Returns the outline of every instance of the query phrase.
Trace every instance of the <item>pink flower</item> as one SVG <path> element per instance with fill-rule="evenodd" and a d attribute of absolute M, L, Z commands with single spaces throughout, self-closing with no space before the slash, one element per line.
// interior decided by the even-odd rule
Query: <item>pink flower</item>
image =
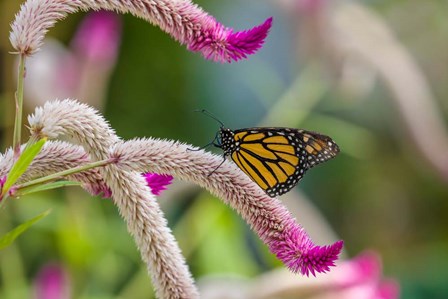
<path fill-rule="evenodd" d="M 202 31 L 200 35 L 193 39 L 188 44 L 188 49 L 192 51 L 200 51 L 206 59 L 222 62 L 226 62 L 237 61 L 241 59 L 247 58 L 248 55 L 253 54 L 262 46 L 272 24 L 272 17 L 267 19 L 264 23 L 249 30 L 234 33 L 232 28 L 227 28 L 214 20 L 214 18 L 207 16 L 210 20 L 211 25 L 206 29 Z"/>
<path fill-rule="evenodd" d="M 267 299 L 290 298 L 323 299 L 399 299 L 399 285 L 394 279 L 384 279 L 382 275 L 380 256 L 372 252 L 366 252 L 350 260 L 343 261 L 339 263 L 337 268 L 333 269 L 330 273 L 324 276 L 314 277 L 300 277 L 292 274 L 284 270 L 276 270 L 265 273 L 254 279 L 248 283 L 247 279 L 238 279 L 218 276 L 210 277 L 203 281 L 202 287 L 204 298 L 260 298 Z M 207 290 L 213 290 L 212 297 Z"/>
<path fill-rule="evenodd" d="M 338 241 L 332 245 L 324 246 L 315 245 L 303 228 L 291 220 L 287 220 L 289 224 L 281 233 L 279 237 L 270 242 L 270 249 L 293 273 L 300 273 L 307 276 L 311 273 L 314 277 L 318 273 L 324 273 L 329 271 L 331 266 L 335 266 L 335 262 L 338 258 L 343 246 L 343 241 Z"/>
<path fill-rule="evenodd" d="M 364 252 L 356 257 L 339 265 L 328 277 L 328 281 L 323 283 L 325 290 L 321 296 L 311 297 L 314 298 L 330 298 L 353 299 L 395 299 L 399 298 L 399 285 L 394 279 L 383 279 L 382 272 L 381 260 L 378 254 L 371 252 Z"/>
<path fill-rule="evenodd" d="M 114 64 L 116 59 L 121 36 L 121 26 L 119 18 L 115 13 L 105 11 L 91 12 L 83 21 L 80 26 L 73 41 L 73 47 L 78 54 L 96 63 L 100 62 L 110 64 Z"/>
<path fill-rule="evenodd" d="M 154 203 L 148 201 L 148 191 L 140 186 L 143 179 L 140 174 L 131 180 L 127 177 L 140 173 L 151 172 L 169 174 L 181 179 L 195 183 L 207 189 L 233 208 L 242 216 L 276 256 L 292 270 L 306 275 L 327 272 L 337 259 L 342 247 L 342 240 L 326 247 L 315 245 L 305 231 L 278 198 L 272 198 L 264 192 L 231 161 L 222 162 L 222 157 L 202 151 L 189 151 L 193 146 L 174 141 L 149 138 L 142 138 L 125 141 L 121 141 L 106 121 L 95 109 L 71 100 L 47 102 L 43 107 L 36 108 L 35 113 L 28 118 L 32 135 L 38 137 L 56 138 L 61 135 L 76 136 L 76 142 L 81 142 L 91 156 L 97 155 L 96 160 L 113 159 L 116 163 L 100 169 L 100 172 L 109 172 L 107 177 L 103 174 L 104 181 L 112 190 L 113 198 L 128 197 L 134 189 L 144 194 L 138 201 L 132 199 L 132 203 L 141 204 L 145 214 L 149 205 Z M 135 209 L 126 206 L 129 218 L 129 224 L 135 221 Z M 123 176 L 123 180 L 117 180 L 117 176 L 112 171 L 118 172 Z M 139 182 L 134 186 L 124 186 L 133 181 Z M 124 203 L 129 204 L 129 200 L 118 200 L 119 204 Z M 150 254 L 151 262 L 158 263 Z M 145 236 L 151 240 L 153 236 Z M 210 176 L 212 170 L 216 171 Z M 147 218 L 138 220 L 143 221 Z"/>
<path fill-rule="evenodd" d="M 35 299 L 69 299 L 69 289 L 67 276 L 64 270 L 60 265 L 56 264 L 47 264 L 41 269 L 37 275 L 35 282 Z"/>
<path fill-rule="evenodd" d="M 161 191 L 166 190 L 166 186 L 172 183 L 173 177 L 170 175 L 163 175 L 155 173 L 144 173 L 143 175 L 145 178 L 147 183 L 150 188 L 152 193 L 155 195 L 160 195 Z"/>
<path fill-rule="evenodd" d="M 45 103 L 48 99 L 68 97 L 79 98 L 97 107 L 101 107 L 112 70 L 116 63 L 121 37 L 121 24 L 118 15 L 105 11 L 89 13 L 84 19 L 77 30 L 69 48 L 65 48 L 62 44 L 50 39 L 46 39 L 44 51 L 38 52 L 27 61 L 27 72 L 25 90 L 29 100 L 25 103 L 31 107 Z"/>
<path fill-rule="evenodd" d="M 236 61 L 245 58 L 249 55 L 255 53 L 262 45 L 272 24 L 272 18 L 267 19 L 264 23 L 249 30 L 238 32 L 221 24 L 195 4 L 188 0 L 177 1 L 161 0 L 98 1 L 90 0 L 77 1 L 59 0 L 48 0 L 44 1 L 34 0 L 29 0 L 24 3 L 11 26 L 10 39 L 11 43 L 18 53 L 29 56 L 37 52 L 42 45 L 44 36 L 49 29 L 60 19 L 65 18 L 67 14 L 82 10 L 99 9 L 112 10 L 123 13 L 130 13 L 160 27 L 164 31 L 171 35 L 174 39 L 187 46 L 188 50 L 200 52 L 207 58 L 215 61 L 226 62 Z"/>

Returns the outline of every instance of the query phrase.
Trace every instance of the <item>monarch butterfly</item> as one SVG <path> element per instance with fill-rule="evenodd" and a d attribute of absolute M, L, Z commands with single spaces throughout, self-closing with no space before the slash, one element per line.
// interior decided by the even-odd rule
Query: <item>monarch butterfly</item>
<path fill-rule="evenodd" d="M 336 156 L 340 151 L 338 146 L 329 136 L 310 131 L 299 129 L 276 127 L 258 127 L 233 130 L 224 127 L 223 123 L 208 112 L 204 110 L 202 112 L 215 119 L 222 125 L 215 138 L 211 143 L 224 151 L 224 158 L 230 156 L 240 169 L 244 172 L 261 188 L 271 197 L 282 195 L 292 189 L 304 175 L 307 170 Z"/>

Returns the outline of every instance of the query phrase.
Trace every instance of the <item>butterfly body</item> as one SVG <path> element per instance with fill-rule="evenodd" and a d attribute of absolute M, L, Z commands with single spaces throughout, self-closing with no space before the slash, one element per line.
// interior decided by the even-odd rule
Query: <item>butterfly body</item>
<path fill-rule="evenodd" d="M 218 133 L 216 146 L 222 149 L 225 157 L 230 156 L 240 169 L 244 172 L 271 197 L 282 195 L 294 187 L 303 176 L 307 170 L 318 164 L 334 157 L 339 153 L 339 147 L 330 137 L 315 132 L 291 128 L 271 127 L 258 127 L 235 130 L 222 127 Z"/>

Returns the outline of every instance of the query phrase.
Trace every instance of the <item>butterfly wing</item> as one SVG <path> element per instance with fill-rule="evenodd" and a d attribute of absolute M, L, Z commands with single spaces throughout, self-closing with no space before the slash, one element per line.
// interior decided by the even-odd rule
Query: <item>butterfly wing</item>
<path fill-rule="evenodd" d="M 234 131 L 233 140 L 234 147 L 232 148 L 231 155 L 232 160 L 255 182 L 271 197 L 277 196 L 286 193 L 298 183 L 308 169 L 316 165 L 334 157 L 339 152 L 339 148 L 330 137 L 317 133 L 309 131 L 286 128 L 251 128 Z"/>

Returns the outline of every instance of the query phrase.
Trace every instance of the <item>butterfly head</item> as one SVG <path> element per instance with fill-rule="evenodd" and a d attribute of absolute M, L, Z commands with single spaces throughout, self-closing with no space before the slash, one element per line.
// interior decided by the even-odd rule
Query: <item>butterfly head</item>
<path fill-rule="evenodd" d="M 234 138 L 235 133 L 230 129 L 222 127 L 218 133 L 216 137 L 217 143 L 214 145 L 220 148 L 224 151 L 224 155 L 226 156 L 232 153 L 234 150 L 235 145 Z"/>

